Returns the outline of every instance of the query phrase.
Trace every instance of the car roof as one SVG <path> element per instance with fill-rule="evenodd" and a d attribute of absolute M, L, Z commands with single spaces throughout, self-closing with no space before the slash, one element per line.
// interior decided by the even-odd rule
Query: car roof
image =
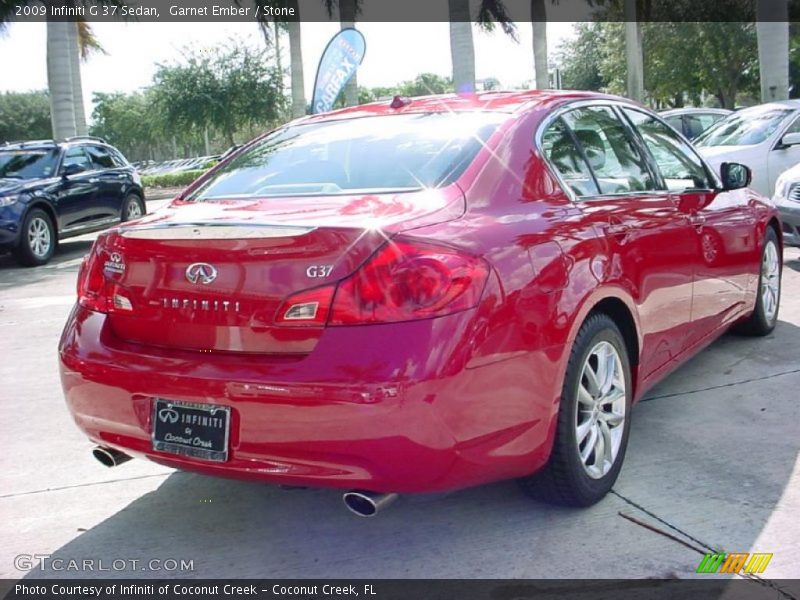
<path fill-rule="evenodd" d="M 726 115 L 734 112 L 728 109 L 718 108 L 692 107 L 686 107 L 682 108 L 672 109 L 659 112 L 660 116 L 665 117 L 696 114 L 715 114 Z"/>
<path fill-rule="evenodd" d="M 536 105 L 551 103 L 555 101 L 584 100 L 611 100 L 632 102 L 627 99 L 595 92 L 563 90 L 525 90 L 523 91 L 495 91 L 464 94 L 449 94 L 402 98 L 404 102 L 399 108 L 393 108 L 391 99 L 341 109 L 300 118 L 293 123 L 310 123 L 370 116 L 442 112 L 486 111 L 514 114 L 529 109 Z"/>

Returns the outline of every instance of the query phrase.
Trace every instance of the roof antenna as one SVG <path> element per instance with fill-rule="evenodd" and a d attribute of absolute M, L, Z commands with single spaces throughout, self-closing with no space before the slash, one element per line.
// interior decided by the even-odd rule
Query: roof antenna
<path fill-rule="evenodd" d="M 400 109 L 412 103 L 411 99 L 407 97 L 399 95 L 395 95 L 390 105 L 391 109 Z"/>

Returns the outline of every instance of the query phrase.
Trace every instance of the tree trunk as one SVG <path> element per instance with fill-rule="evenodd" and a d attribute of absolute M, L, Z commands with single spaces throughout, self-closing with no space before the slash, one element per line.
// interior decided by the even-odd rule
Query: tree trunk
<path fill-rule="evenodd" d="M 73 101 L 73 87 L 70 63 L 70 37 L 69 28 L 74 27 L 74 23 L 53 21 L 47 21 L 47 69 L 51 108 L 51 119 L 54 139 L 61 139 L 76 135 L 75 113 Z"/>
<path fill-rule="evenodd" d="M 274 43 L 276 59 L 276 65 L 281 76 L 281 84 L 283 84 L 283 76 L 282 57 L 280 43 L 280 26 L 278 21 L 273 21 L 274 29 Z"/>
<path fill-rule="evenodd" d="M 627 70 L 627 97 L 642 103 L 644 96 L 644 90 L 643 81 L 644 77 L 641 32 L 640 25 L 636 19 L 636 0 L 625 0 L 625 46 Z"/>
<path fill-rule="evenodd" d="M 756 28 L 757 34 L 761 89 L 761 101 L 765 103 L 773 101 L 785 100 L 789 98 L 789 43 L 788 0 L 756 0 L 757 18 Z"/>
<path fill-rule="evenodd" d="M 548 72 L 548 55 L 547 32 L 546 9 L 545 0 L 531 0 L 531 17 L 533 33 L 533 51 L 534 63 L 535 85 L 536 89 L 546 89 L 550 87 Z"/>
<path fill-rule="evenodd" d="M 306 115 L 306 99 L 304 89 L 304 82 L 301 40 L 301 25 L 299 21 L 291 21 L 287 22 L 290 46 L 291 80 L 292 110 L 293 119 Z"/>
<path fill-rule="evenodd" d="M 204 150 L 205 156 L 209 156 L 211 154 L 210 150 L 209 135 L 208 126 L 205 126 L 203 132 Z"/>
<path fill-rule="evenodd" d="M 339 6 L 341 29 L 350 28 L 354 27 L 356 14 L 356 0 L 339 0 Z M 354 106 L 358 104 L 358 94 L 357 69 L 351 78 L 344 87 L 344 96 L 345 106 Z"/>
<path fill-rule="evenodd" d="M 453 84 L 457 93 L 473 93 L 475 89 L 475 60 L 471 18 L 469 10 L 469 0 L 448 0 L 450 23 L 450 41 L 452 62 Z"/>
<path fill-rule="evenodd" d="M 87 135 L 88 131 L 83 94 L 80 66 L 80 42 L 78 32 L 78 26 L 77 22 L 68 22 L 70 40 L 69 44 L 70 48 L 70 71 L 72 83 L 72 89 L 76 135 Z"/>

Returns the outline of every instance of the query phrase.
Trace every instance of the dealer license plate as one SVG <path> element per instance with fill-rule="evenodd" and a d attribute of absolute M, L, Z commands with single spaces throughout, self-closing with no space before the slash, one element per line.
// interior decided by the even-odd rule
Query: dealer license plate
<path fill-rule="evenodd" d="M 154 450 L 223 463 L 227 459 L 230 422 L 230 407 L 181 402 L 162 399 L 155 399 L 154 404 L 152 442 Z"/>

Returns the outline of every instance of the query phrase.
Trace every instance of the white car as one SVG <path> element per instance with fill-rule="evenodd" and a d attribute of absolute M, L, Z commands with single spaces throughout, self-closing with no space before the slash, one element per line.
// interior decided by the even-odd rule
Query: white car
<path fill-rule="evenodd" d="M 717 108 L 705 108 L 685 107 L 683 108 L 667 110 L 659 113 L 664 120 L 675 129 L 683 134 L 687 139 L 692 140 L 697 138 L 705 131 L 716 123 L 732 113 L 730 110 Z"/>
<path fill-rule="evenodd" d="M 775 187 L 775 193 L 773 199 L 780 212 L 785 245 L 800 246 L 800 163 L 778 177 Z"/>
<path fill-rule="evenodd" d="M 710 164 L 718 170 L 722 162 L 735 162 L 745 164 L 752 170 L 753 179 L 750 187 L 766 196 L 772 196 L 776 181 L 782 173 L 800 162 L 800 99 L 765 104 L 737 111 L 715 124 L 696 139 L 693 143 Z"/>

